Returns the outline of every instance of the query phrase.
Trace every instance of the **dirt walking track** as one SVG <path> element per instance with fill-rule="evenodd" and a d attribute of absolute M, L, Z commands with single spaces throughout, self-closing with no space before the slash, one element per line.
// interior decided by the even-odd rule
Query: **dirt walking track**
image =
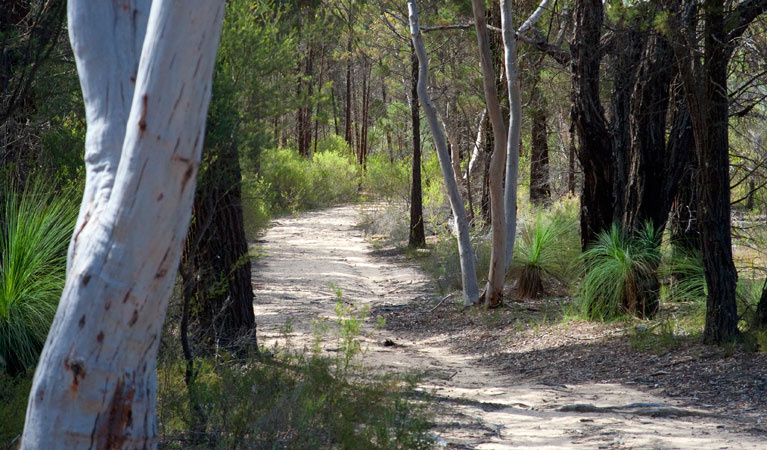
<path fill-rule="evenodd" d="M 634 389 L 631 385 L 602 383 L 598 380 L 576 384 L 544 384 L 502 372 L 477 356 L 477 352 L 461 351 L 448 333 L 391 326 L 376 331 L 375 314 L 415 307 L 424 316 L 440 301 L 426 276 L 402 258 L 373 248 L 357 225 L 360 220 L 360 206 L 342 206 L 277 220 L 254 245 L 262 254 L 254 268 L 255 307 L 260 343 L 272 345 L 288 337 L 293 346 L 311 346 L 314 319 L 323 317 L 334 320 L 337 297 L 329 282 L 340 288 L 345 301 L 358 307 L 373 307 L 363 337 L 366 347 L 365 362 L 382 370 L 415 370 L 425 373 L 422 389 L 433 394 L 443 412 L 437 416 L 437 448 L 475 449 L 615 449 L 767 449 L 767 437 L 743 432 L 742 420 L 725 419 L 705 410 L 684 407 L 693 416 L 672 413 L 680 405 L 677 400 Z M 632 405 L 629 409 L 588 411 L 572 405 L 588 404 L 600 407 Z M 567 405 L 579 411 L 559 411 Z M 653 410 L 660 411 L 663 417 L 653 417 Z M 397 345 L 383 346 L 386 339 Z M 452 307 L 449 299 L 443 307 Z"/>

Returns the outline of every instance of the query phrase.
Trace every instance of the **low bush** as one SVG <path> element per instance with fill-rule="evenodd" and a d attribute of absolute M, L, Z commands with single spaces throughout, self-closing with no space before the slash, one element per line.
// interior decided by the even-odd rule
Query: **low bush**
<path fill-rule="evenodd" d="M 289 344 L 259 353 L 235 355 L 219 352 L 215 357 L 195 358 L 190 384 L 185 381 L 187 362 L 180 357 L 173 333 L 164 334 L 158 367 L 158 413 L 161 444 L 165 448 L 278 449 L 305 449 L 326 448 L 349 449 L 431 449 L 432 441 L 427 432 L 431 425 L 427 420 L 425 397 L 419 400 L 415 389 L 417 378 L 405 375 L 374 375 L 363 368 L 363 350 L 358 337 L 367 311 L 357 311 L 344 303 L 339 289 L 331 285 L 338 295 L 337 320 L 317 319 L 311 349 L 296 350 Z M 329 333 L 334 333 L 331 338 L 336 351 L 330 356 L 322 349 Z M 284 333 L 290 333 L 291 323 L 286 323 Z"/>
<path fill-rule="evenodd" d="M 382 199 L 388 202 L 409 202 L 411 185 L 411 168 L 409 163 L 404 160 L 398 160 L 391 162 L 388 156 L 380 153 L 368 158 L 367 163 L 367 167 L 363 179 L 363 186 L 364 190 L 375 197 Z"/>
<path fill-rule="evenodd" d="M 43 181 L 32 181 L 22 193 L 10 187 L 2 193 L 2 210 L 0 214 L 0 298 L 0 358 L 5 364 L 5 370 L 11 374 L 19 374 L 35 366 L 55 314 L 65 277 L 67 247 L 72 234 L 77 213 L 77 204 L 72 195 L 57 193 Z"/>
<path fill-rule="evenodd" d="M 263 151 L 260 161 L 260 176 L 246 176 L 243 182 L 243 205 L 248 228 L 260 229 L 268 223 L 268 219 L 275 215 L 328 206 L 335 204 L 356 201 L 361 178 L 359 166 L 346 152 L 332 149 L 315 153 L 310 160 L 301 156 L 294 150 L 286 148 L 275 148 Z"/>

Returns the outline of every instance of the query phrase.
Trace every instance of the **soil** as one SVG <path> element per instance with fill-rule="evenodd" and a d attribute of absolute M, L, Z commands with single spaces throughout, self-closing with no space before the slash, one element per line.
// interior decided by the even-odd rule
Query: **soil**
<path fill-rule="evenodd" d="M 365 364 L 380 371 L 417 372 L 423 375 L 420 387 L 436 405 L 434 434 L 437 448 L 465 449 L 562 448 L 615 449 L 767 449 L 767 356 L 731 347 L 703 347 L 696 338 L 678 339 L 642 350 L 635 326 L 559 320 L 564 297 L 551 297 L 541 300 L 518 300 L 508 293 L 504 307 L 489 311 L 462 307 L 459 294 L 437 296 L 434 284 L 401 249 L 390 247 L 376 248 L 359 225 L 361 209 L 375 207 L 348 205 L 276 220 L 253 247 L 261 254 L 254 267 L 255 310 L 261 344 L 312 347 L 317 319 L 335 320 L 337 301 L 360 311 L 369 307 L 362 334 Z M 336 342 L 324 341 L 325 351 L 337 351 Z M 379 317 L 385 318 L 385 327 L 379 327 Z"/>

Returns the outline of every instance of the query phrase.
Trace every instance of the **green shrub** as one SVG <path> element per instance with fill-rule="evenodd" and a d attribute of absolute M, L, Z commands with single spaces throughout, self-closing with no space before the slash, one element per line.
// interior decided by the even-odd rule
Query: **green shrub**
<path fill-rule="evenodd" d="M 409 163 L 404 160 L 398 160 L 391 162 L 388 156 L 380 153 L 368 158 L 366 171 L 363 178 L 363 187 L 365 191 L 388 202 L 400 201 L 404 202 L 408 202 L 410 197 L 410 190 L 411 168 Z"/>
<path fill-rule="evenodd" d="M 249 182 L 253 185 L 248 191 L 251 198 L 256 197 L 260 199 L 256 204 L 256 211 L 269 210 L 270 215 L 311 209 L 356 200 L 357 191 L 360 181 L 359 168 L 350 156 L 336 150 L 331 150 L 315 153 L 311 160 L 300 156 L 294 149 L 276 148 L 263 151 L 261 158 L 261 178 L 256 182 Z"/>
<path fill-rule="evenodd" d="M 341 291 L 331 284 L 338 298 L 336 326 L 328 319 L 319 319 L 315 325 L 313 350 L 294 351 L 289 345 L 267 352 L 236 358 L 226 353 L 195 360 L 191 384 L 187 387 L 184 378 L 187 365 L 177 351 L 162 351 L 158 369 L 158 413 L 161 442 L 165 448 L 277 449 L 305 449 L 326 448 L 349 449 L 432 449 L 423 401 L 416 399 L 415 387 L 417 380 L 411 376 L 388 375 L 380 376 L 372 375 L 356 360 L 363 352 L 358 335 L 367 312 L 344 306 Z M 324 338 L 331 329 L 335 333 L 333 342 L 339 350 L 330 356 L 322 350 Z M 286 323 L 284 330 L 289 333 L 292 324 Z"/>
<path fill-rule="evenodd" d="M 313 208 L 354 201 L 356 198 L 360 180 L 359 174 L 360 170 L 359 166 L 349 157 L 333 151 L 314 153 L 308 167 L 308 185 L 307 197 L 301 203 L 302 208 Z"/>
<path fill-rule="evenodd" d="M 77 211 L 76 203 L 71 195 L 55 194 L 43 181 L 31 182 L 23 193 L 11 188 L 3 192 L 3 208 L 0 219 L 0 319 L 0 356 L 5 362 L 7 372 L 19 374 L 35 365 L 53 319 L 64 282 L 67 246 L 72 234 Z"/>
<path fill-rule="evenodd" d="M 563 214 L 556 214 L 546 215 L 539 213 L 534 223 L 529 223 L 523 226 L 520 234 L 515 243 L 513 258 L 513 264 L 519 268 L 519 275 L 517 289 L 521 296 L 534 298 L 543 293 L 543 275 L 551 276 L 563 282 L 568 281 L 573 269 L 573 262 L 577 260 L 579 252 L 579 245 L 577 225 L 573 218 Z"/>
<path fill-rule="evenodd" d="M 300 209 L 301 201 L 305 198 L 308 188 L 307 177 L 308 161 L 303 158 L 294 150 L 286 148 L 276 148 L 266 150 L 262 153 L 260 174 L 263 182 L 267 186 L 266 196 L 272 212 L 288 212 Z"/>
<path fill-rule="evenodd" d="M 657 292 L 653 291 L 657 268 L 660 262 L 657 233 L 649 224 L 632 236 L 627 236 L 615 225 L 599 234 L 595 243 L 582 254 L 585 270 L 585 274 L 577 289 L 581 314 L 592 320 L 607 320 L 619 317 L 627 313 L 637 311 L 648 315 L 655 311 L 645 311 L 645 301 L 657 301 Z"/>

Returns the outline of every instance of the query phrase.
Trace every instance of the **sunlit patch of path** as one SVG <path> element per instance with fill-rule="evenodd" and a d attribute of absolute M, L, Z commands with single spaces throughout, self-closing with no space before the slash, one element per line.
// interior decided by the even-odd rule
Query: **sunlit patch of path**
<path fill-rule="evenodd" d="M 415 370 L 426 373 L 421 388 L 431 394 L 441 410 L 434 432 L 439 438 L 437 444 L 451 448 L 504 449 L 561 449 L 566 448 L 603 449 L 766 449 L 767 441 L 760 436 L 736 432 L 741 427 L 737 422 L 709 417 L 650 417 L 629 412 L 587 413 L 557 411 L 560 406 L 578 404 L 613 406 L 641 403 L 676 406 L 672 400 L 617 384 L 593 383 L 551 386 L 533 383 L 512 382 L 509 376 L 479 363 L 475 355 L 458 354 L 450 347 L 449 336 L 439 334 L 375 331 L 375 321 L 369 319 L 362 339 L 366 345 L 365 361 L 379 370 Z M 417 302 L 436 302 L 429 280 L 415 268 L 402 262 L 376 253 L 357 226 L 360 219 L 360 206 L 348 205 L 277 219 L 259 241 L 252 244 L 261 255 L 254 267 L 255 311 L 260 342 L 268 346 L 285 343 L 286 338 L 294 348 L 311 347 L 313 340 L 313 322 L 320 318 L 334 319 L 337 294 L 329 282 L 338 288 L 346 305 L 399 308 Z M 399 345 L 388 347 L 380 344 L 387 338 Z M 327 350 L 332 350 L 333 342 L 326 342 Z"/>

